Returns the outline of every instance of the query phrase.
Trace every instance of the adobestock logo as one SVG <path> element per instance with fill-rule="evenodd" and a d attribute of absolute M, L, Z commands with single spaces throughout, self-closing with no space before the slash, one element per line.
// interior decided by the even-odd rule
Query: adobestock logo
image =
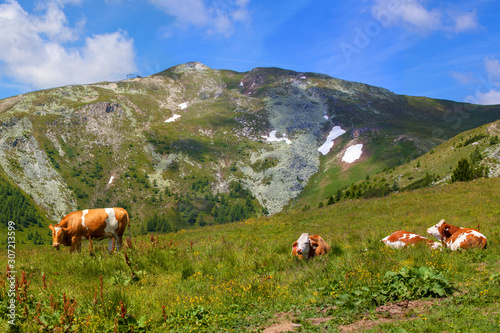
<path fill-rule="evenodd" d="M 359 55 L 362 51 L 365 48 L 370 44 L 373 38 L 375 38 L 381 34 L 383 28 L 386 28 L 394 22 L 397 16 L 401 11 L 402 2 L 398 0 L 396 1 L 389 1 L 383 6 L 373 8 L 372 12 L 373 20 L 368 21 L 362 28 L 358 26 L 354 28 L 354 36 L 352 42 L 349 43 L 345 42 L 341 42 L 339 46 L 344 57 L 347 63 L 351 63 L 353 55 Z"/>

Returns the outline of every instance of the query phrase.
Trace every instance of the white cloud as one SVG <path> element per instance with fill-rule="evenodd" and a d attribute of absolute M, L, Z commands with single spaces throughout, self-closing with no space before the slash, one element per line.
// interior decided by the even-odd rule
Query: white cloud
<path fill-rule="evenodd" d="M 372 14 L 383 26 L 402 25 L 405 29 L 418 34 L 427 34 L 436 31 L 440 31 L 458 33 L 476 29 L 479 27 L 476 11 L 467 12 L 437 8 L 429 9 L 424 6 L 425 1 L 419 0 L 375 0 L 372 10 Z"/>
<path fill-rule="evenodd" d="M 470 73 L 463 73 L 454 71 L 450 73 L 451 76 L 459 82 L 464 85 L 473 84 L 478 82 L 478 81 L 474 74 L 469 72 Z"/>
<path fill-rule="evenodd" d="M 157 6 L 169 15 L 175 17 L 176 21 L 176 27 L 184 29 L 193 26 L 200 28 L 204 28 L 208 34 L 219 34 L 229 38 L 234 32 L 234 25 L 238 22 L 245 22 L 249 20 L 250 16 L 247 8 L 248 0 L 239 0 L 217 1 L 189 0 L 180 1 L 176 0 L 149 0 L 149 2 Z M 170 35 L 173 33 L 169 32 L 165 35 Z"/>
<path fill-rule="evenodd" d="M 475 95 L 467 96 L 466 101 L 470 103 L 484 105 L 496 105 L 500 104 L 500 91 L 496 90 L 491 90 L 485 93 L 479 92 L 478 91 Z"/>
<path fill-rule="evenodd" d="M 476 10 L 471 11 L 473 12 L 454 15 L 452 16 L 452 20 L 455 22 L 448 28 L 450 29 L 454 32 L 458 33 L 470 30 L 474 30 L 478 28 L 479 26 Z"/>
<path fill-rule="evenodd" d="M 494 57 L 486 57 L 483 62 L 484 68 L 486 72 L 487 78 L 482 76 L 474 80 L 464 81 L 460 80 L 464 74 L 460 73 L 452 74 L 453 77 L 463 84 L 468 84 L 475 83 L 475 94 L 467 96 L 465 100 L 470 103 L 486 105 L 500 104 L 500 92 L 498 89 L 500 86 L 500 62 Z"/>
<path fill-rule="evenodd" d="M 489 58 L 485 58 L 483 62 L 486 70 L 490 78 L 500 78 L 500 64 L 498 60 L 494 57 L 487 57 Z"/>
<path fill-rule="evenodd" d="M 23 9 L 17 1 L 10 0 L 0 6 L 0 56 L 1 74 L 36 89 L 72 84 L 89 83 L 106 80 L 114 80 L 122 78 L 128 73 L 136 71 L 135 59 L 135 52 L 132 40 L 122 31 L 86 37 L 82 46 L 77 47 L 67 45 L 81 40 L 80 34 L 82 22 L 77 23 L 77 28 L 69 27 L 67 19 L 62 9 L 64 4 L 71 3 L 79 3 L 79 0 L 60 0 L 50 2 L 43 6 L 41 15 L 30 14 Z"/>

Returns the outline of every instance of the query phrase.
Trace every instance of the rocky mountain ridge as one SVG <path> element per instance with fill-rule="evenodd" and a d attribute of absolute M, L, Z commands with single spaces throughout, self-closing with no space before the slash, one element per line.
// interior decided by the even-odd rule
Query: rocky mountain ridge
<path fill-rule="evenodd" d="M 223 70 L 214 70 L 200 63 L 194 62 L 176 66 L 149 77 L 44 90 L 0 100 L 0 171 L 13 183 L 27 193 L 55 220 L 78 208 L 119 205 L 127 207 L 140 218 L 147 218 L 153 211 L 168 212 L 179 208 L 179 197 L 187 196 L 198 214 L 209 214 L 210 208 L 202 195 L 229 192 L 231 183 L 237 182 L 250 191 L 263 210 L 272 214 L 280 211 L 302 192 L 313 176 L 335 170 L 342 173 L 342 182 L 323 180 L 322 191 L 333 191 L 339 187 L 421 155 L 446 139 L 464 131 L 498 119 L 500 115 L 500 106 L 473 106 L 461 103 L 397 95 L 385 89 L 337 79 L 321 74 L 296 72 L 275 68 L 257 68 L 245 73 Z M 336 126 L 346 132 L 334 140 L 333 148 L 325 156 L 318 150 Z M 342 157 L 353 145 L 363 145 L 361 156 L 351 163 L 342 162 Z M 208 182 L 209 189 L 203 194 L 194 190 L 200 182 Z"/>

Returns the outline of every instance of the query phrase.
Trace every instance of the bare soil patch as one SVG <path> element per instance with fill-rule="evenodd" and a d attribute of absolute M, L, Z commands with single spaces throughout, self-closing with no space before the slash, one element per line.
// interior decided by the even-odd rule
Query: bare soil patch
<path fill-rule="evenodd" d="M 364 331 L 382 324 L 417 319 L 419 314 L 428 312 L 431 307 L 440 300 L 434 299 L 432 300 L 421 300 L 396 302 L 380 306 L 375 310 L 377 319 L 363 319 L 348 325 L 341 325 L 337 327 L 343 333 Z M 303 325 L 294 323 L 295 317 L 293 312 L 283 312 L 275 314 L 275 318 L 270 320 L 270 325 L 264 329 L 263 333 L 270 333 L 293 332 L 297 328 Z M 335 318 L 334 316 L 327 316 L 306 319 L 313 325 L 320 325 L 329 321 Z M 319 312 L 325 314 L 331 309 L 335 310 L 338 307 L 330 307 Z"/>
<path fill-rule="evenodd" d="M 274 324 L 264 329 L 263 333 L 277 333 L 294 331 L 298 327 L 303 326 L 299 324 L 295 324 L 292 322 L 295 318 L 292 312 L 287 312 L 285 313 L 279 313 L 275 315 L 275 318 L 270 320 Z"/>
<path fill-rule="evenodd" d="M 404 301 L 395 303 L 391 303 L 378 307 L 376 310 L 378 318 L 376 319 L 364 319 L 348 325 L 342 325 L 338 327 L 340 331 L 344 333 L 351 332 L 357 332 L 364 331 L 385 323 L 390 323 L 398 321 L 403 321 L 416 319 L 418 314 L 427 312 L 438 300 L 416 300 L 414 301 Z"/>

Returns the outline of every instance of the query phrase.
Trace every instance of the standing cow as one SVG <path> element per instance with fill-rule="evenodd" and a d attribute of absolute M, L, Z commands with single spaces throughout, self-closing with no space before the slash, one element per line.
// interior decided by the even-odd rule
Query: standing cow
<path fill-rule="evenodd" d="M 298 240 L 292 244 L 292 255 L 297 257 L 300 259 L 304 258 L 309 259 L 315 256 L 323 255 L 330 251 L 330 246 L 325 242 L 323 238 L 318 235 L 309 236 L 309 233 L 302 233 Z"/>
<path fill-rule="evenodd" d="M 427 229 L 427 233 L 433 236 L 442 242 L 444 246 L 448 247 L 452 250 L 475 248 L 486 248 L 487 240 L 485 236 L 476 229 L 466 228 L 462 228 L 447 224 L 444 219 L 439 222 L 439 223 Z"/>
<path fill-rule="evenodd" d="M 100 240 L 105 238 L 109 238 L 109 251 L 111 252 L 113 247 L 113 243 L 115 243 L 118 251 L 122 245 L 122 237 L 128 224 L 130 233 L 129 215 L 126 210 L 122 208 L 107 208 L 103 209 L 88 209 L 81 211 L 72 212 L 64 217 L 58 225 L 48 225 L 52 232 L 53 242 L 53 247 L 59 249 L 59 245 L 71 246 L 70 252 L 81 251 L 81 238 L 88 239 L 91 237 L 94 240 Z"/>

